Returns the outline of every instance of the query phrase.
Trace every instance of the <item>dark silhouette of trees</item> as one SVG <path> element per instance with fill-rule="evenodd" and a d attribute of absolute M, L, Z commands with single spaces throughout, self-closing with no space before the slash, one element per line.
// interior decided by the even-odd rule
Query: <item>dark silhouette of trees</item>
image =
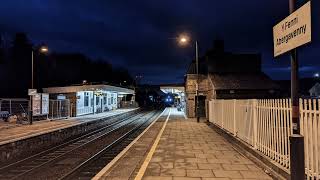
<path fill-rule="evenodd" d="M 33 49 L 34 55 L 34 87 L 40 90 L 45 87 L 59 86 L 78 85 L 82 84 L 83 80 L 85 80 L 90 84 L 106 83 L 114 85 L 129 86 L 133 85 L 133 79 L 125 68 L 113 68 L 112 65 L 103 59 L 93 60 L 86 56 L 80 53 L 57 53 L 43 54 L 39 53 L 37 47 L 33 46 L 25 33 L 17 33 L 12 42 L 12 44 L 9 50 L 8 63 L 0 64 L 0 97 L 27 97 L 27 89 L 31 87 L 31 55 Z M 3 52 L 0 47 L 0 59 Z"/>

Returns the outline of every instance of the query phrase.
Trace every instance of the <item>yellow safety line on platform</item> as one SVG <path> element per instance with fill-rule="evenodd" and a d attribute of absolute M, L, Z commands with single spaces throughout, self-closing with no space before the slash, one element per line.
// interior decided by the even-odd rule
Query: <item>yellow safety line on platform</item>
<path fill-rule="evenodd" d="M 152 123 L 136 138 L 123 150 L 106 166 L 97 174 L 92 178 L 92 180 L 96 180 L 103 179 L 104 177 L 111 167 L 113 167 L 118 160 L 123 157 L 124 154 L 140 139 L 153 125 L 162 115 L 166 110 L 165 110 L 159 115 L 158 115 Z"/>
<path fill-rule="evenodd" d="M 168 117 L 167 118 L 164 124 L 157 137 L 148 154 L 144 162 L 139 170 L 139 173 L 138 171 L 136 178 L 135 176 L 135 180 L 141 180 L 148 166 L 155 151 L 159 143 L 161 137 L 163 133 L 168 121 L 170 117 L 171 111 L 171 109 L 169 109 Z"/>

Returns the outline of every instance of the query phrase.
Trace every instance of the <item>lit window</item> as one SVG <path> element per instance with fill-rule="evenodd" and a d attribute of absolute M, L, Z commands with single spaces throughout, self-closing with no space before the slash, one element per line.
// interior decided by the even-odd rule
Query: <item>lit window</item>
<path fill-rule="evenodd" d="M 90 97 L 86 96 L 84 98 L 84 105 L 85 107 L 89 106 L 89 98 Z"/>

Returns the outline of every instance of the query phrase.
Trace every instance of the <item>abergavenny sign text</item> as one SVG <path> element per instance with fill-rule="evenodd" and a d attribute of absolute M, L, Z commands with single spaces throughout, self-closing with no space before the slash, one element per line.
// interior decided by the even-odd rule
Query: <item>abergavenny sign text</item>
<path fill-rule="evenodd" d="M 311 42 L 311 5 L 310 1 L 304 5 L 300 8 L 294 12 L 278 24 L 277 25 L 273 27 L 274 49 L 274 57 L 278 56 L 293 49 L 309 42 Z"/>

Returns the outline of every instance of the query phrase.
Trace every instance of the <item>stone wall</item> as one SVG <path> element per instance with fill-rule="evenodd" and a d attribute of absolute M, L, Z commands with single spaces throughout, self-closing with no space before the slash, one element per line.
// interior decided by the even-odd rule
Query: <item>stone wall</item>
<path fill-rule="evenodd" d="M 190 118 L 194 118 L 195 116 L 195 103 L 196 97 L 195 99 L 196 93 L 196 89 L 197 75 L 195 74 L 188 74 L 186 80 L 185 84 L 186 92 L 186 116 Z M 198 79 L 199 85 L 199 95 L 202 95 L 207 97 L 206 99 L 208 100 L 207 93 L 208 95 L 208 77 L 205 75 L 199 75 L 199 81 Z"/>
<path fill-rule="evenodd" d="M 44 134 L 24 139 L 20 140 L 10 143 L 0 145 L 0 151 L 1 153 L 0 158 L 1 166 L 14 162 L 19 159 L 25 158 L 40 152 L 49 148 L 51 148 L 60 144 L 68 141 L 74 138 L 85 134 L 89 132 L 102 127 L 111 122 L 110 121 L 114 122 L 121 119 L 129 116 L 135 113 L 140 110 L 135 110 L 122 114 L 116 115 L 109 117 L 88 122 L 77 125 L 63 129 L 58 130 Z"/>

